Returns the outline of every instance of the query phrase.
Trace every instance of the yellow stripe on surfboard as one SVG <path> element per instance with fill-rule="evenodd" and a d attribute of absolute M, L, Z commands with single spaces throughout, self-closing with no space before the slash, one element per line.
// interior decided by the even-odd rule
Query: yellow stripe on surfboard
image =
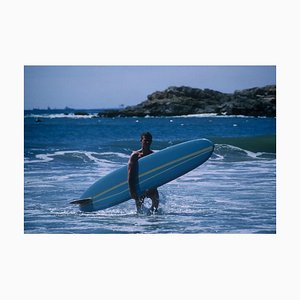
<path fill-rule="evenodd" d="M 172 169 L 190 160 L 202 155 L 206 154 L 211 151 L 213 147 L 211 146 L 200 150 L 199 150 L 189 154 L 176 159 L 170 162 L 168 162 L 152 169 L 145 172 L 140 175 L 139 178 L 140 178 L 148 174 L 152 173 L 165 167 L 174 164 L 176 164 L 170 168 L 169 168 L 150 177 L 140 182 L 142 183 L 149 180 L 154 177 L 155 177 Z M 120 194 L 124 192 L 124 190 L 118 193 L 99 199 L 95 201 L 95 199 L 102 195 L 111 191 L 123 185 L 128 184 L 128 181 L 126 180 L 96 195 L 91 197 L 94 201 L 94 203 L 105 200 Z M 181 162 L 177 164 L 176 165 L 177 162 Z M 182 162 L 179 161 L 185 160 Z M 86 205 L 81 205 L 84 206 Z"/>
<path fill-rule="evenodd" d="M 173 166 L 167 169 L 166 169 L 159 173 L 157 173 L 154 175 L 150 177 L 145 179 L 145 180 L 140 183 L 142 183 L 151 179 L 161 174 L 171 170 L 171 169 L 175 168 L 184 163 L 197 157 L 207 153 L 211 151 L 207 151 L 207 152 L 196 155 L 188 159 Z M 108 199 L 118 195 L 121 194 L 129 188 L 124 189 L 126 190 L 122 190 L 122 191 L 111 195 L 94 201 L 94 203 Z M 128 181 L 124 182 L 127 183 L 127 182 Z M 94 200 L 95 198 L 96 198 L 95 196 Z"/>

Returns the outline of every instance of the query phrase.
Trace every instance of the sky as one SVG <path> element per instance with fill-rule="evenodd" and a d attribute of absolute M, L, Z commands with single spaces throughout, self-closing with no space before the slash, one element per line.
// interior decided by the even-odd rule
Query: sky
<path fill-rule="evenodd" d="M 67 107 L 78 109 L 88 109 L 117 108 L 121 106 L 135 105 L 147 99 L 147 95 L 157 91 L 161 91 L 171 86 L 186 86 L 203 89 L 207 88 L 227 93 L 231 93 L 237 90 L 268 85 L 276 83 L 276 66 L 24 66 L 24 109 L 30 109 L 37 108 L 41 109 L 52 108 L 61 109 Z"/>

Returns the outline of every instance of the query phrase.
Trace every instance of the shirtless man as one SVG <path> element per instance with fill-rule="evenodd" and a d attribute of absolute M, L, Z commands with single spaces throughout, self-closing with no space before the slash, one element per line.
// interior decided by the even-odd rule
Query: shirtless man
<path fill-rule="evenodd" d="M 145 192 L 145 194 L 139 197 L 136 190 L 135 185 L 136 185 L 137 167 L 138 159 L 154 152 L 150 148 L 152 141 L 152 136 L 150 132 L 146 132 L 141 134 L 141 139 L 140 139 L 142 147 L 140 150 L 134 151 L 130 157 L 128 164 L 128 181 L 129 189 L 131 196 L 135 201 L 138 213 L 140 212 L 144 201 L 144 198 L 149 197 L 152 201 L 152 205 L 150 209 L 152 212 L 156 212 L 158 208 L 159 202 L 159 195 L 157 189 L 150 189 Z"/>

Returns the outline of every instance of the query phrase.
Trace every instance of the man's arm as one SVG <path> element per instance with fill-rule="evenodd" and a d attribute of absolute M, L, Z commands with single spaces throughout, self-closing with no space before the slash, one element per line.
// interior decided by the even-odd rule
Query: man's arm
<path fill-rule="evenodd" d="M 136 174 L 138 157 L 138 153 L 134 152 L 130 157 L 128 164 L 128 180 L 129 190 L 130 194 L 133 199 L 138 200 L 139 198 L 137 194 L 135 186 L 136 184 Z"/>

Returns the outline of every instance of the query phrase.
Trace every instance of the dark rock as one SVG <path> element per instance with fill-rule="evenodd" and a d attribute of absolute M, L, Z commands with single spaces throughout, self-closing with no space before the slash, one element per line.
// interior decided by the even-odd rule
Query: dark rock
<path fill-rule="evenodd" d="M 79 116 L 87 116 L 90 114 L 86 112 L 78 111 L 79 112 L 74 112 L 74 115 Z"/>
<path fill-rule="evenodd" d="M 276 85 L 260 87 L 236 91 L 232 94 L 228 94 L 208 89 L 200 89 L 183 86 L 179 87 L 170 87 L 163 91 L 157 91 L 147 96 L 146 100 L 137 105 L 128 107 L 120 110 L 112 110 L 99 113 L 99 116 L 106 117 L 114 117 L 118 116 L 122 117 L 129 116 L 168 116 L 194 114 L 209 113 L 213 113 L 227 115 L 265 116 L 270 117 L 276 117 Z"/>
<path fill-rule="evenodd" d="M 113 118 L 111 117 L 116 117 L 120 116 L 120 110 L 116 109 L 112 109 L 110 110 L 106 110 L 98 113 L 98 117 L 108 117 Z"/>

